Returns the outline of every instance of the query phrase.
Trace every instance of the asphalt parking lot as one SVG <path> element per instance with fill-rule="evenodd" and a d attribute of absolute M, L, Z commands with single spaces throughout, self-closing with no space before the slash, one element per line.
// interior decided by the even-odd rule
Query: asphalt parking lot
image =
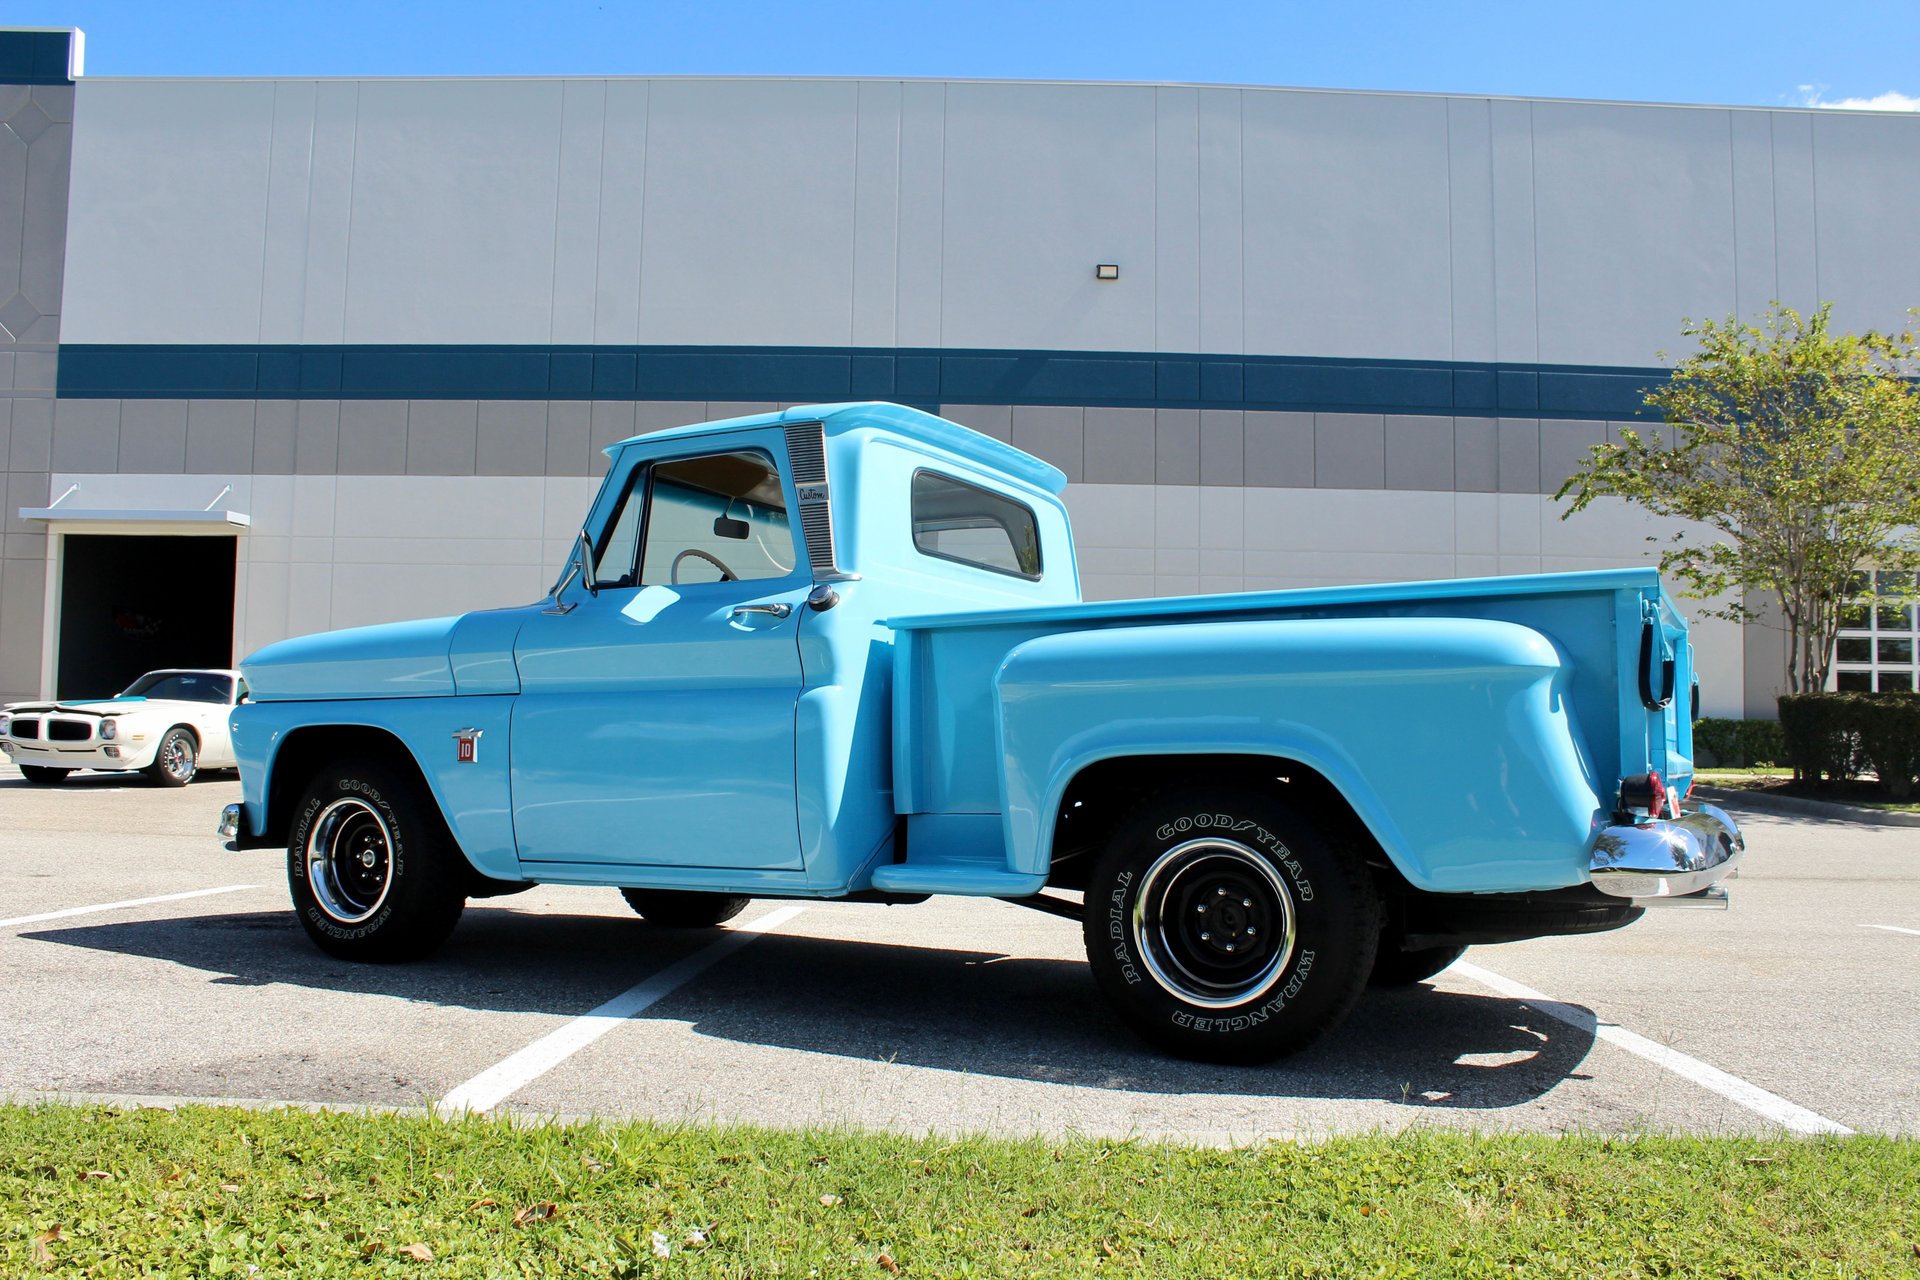
<path fill-rule="evenodd" d="M 1663 911 L 1614 934 L 1477 948 L 1428 986 L 1370 993 L 1342 1029 L 1305 1054 L 1259 1069 L 1205 1067 L 1155 1056 L 1107 1015 L 1081 959 L 1077 925 L 1001 903 L 938 900 L 920 907 L 757 903 L 728 930 L 678 935 L 650 930 L 609 890 L 546 889 L 472 905 L 450 944 L 428 963 L 397 967 L 351 966 L 315 951 L 288 912 L 281 853 L 227 854 L 210 832 L 220 807 L 239 794 L 229 774 L 170 791 L 83 774 L 61 789 L 34 788 L 0 766 L 0 1096 L 503 1108 L 534 1113 L 855 1125 L 909 1131 L 1141 1135 L 1221 1142 L 1422 1125 L 1541 1131 L 1860 1132 L 1920 1134 L 1920 830 L 1742 813 L 1751 848 L 1729 912 Z"/>

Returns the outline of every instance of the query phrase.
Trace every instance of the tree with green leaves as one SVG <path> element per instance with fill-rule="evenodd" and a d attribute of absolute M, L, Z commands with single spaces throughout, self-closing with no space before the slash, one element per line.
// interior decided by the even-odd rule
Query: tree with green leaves
<path fill-rule="evenodd" d="M 1859 572 L 1870 567 L 1904 572 L 1920 568 L 1920 390 L 1913 381 L 1920 341 L 1910 329 L 1894 335 L 1834 333 L 1828 303 L 1806 316 L 1776 302 L 1756 326 L 1738 320 L 1685 322 L 1683 332 L 1697 346 L 1645 400 L 1667 423 L 1668 434 L 1623 428 L 1618 442 L 1598 445 L 1554 496 L 1572 499 L 1563 520 L 1603 497 L 1621 498 L 1655 514 L 1706 525 L 1717 537 L 1686 529 L 1665 540 L 1659 567 L 1679 580 L 1687 597 L 1723 599 L 1705 615 L 1746 622 L 1758 616 L 1750 601 L 1774 597 L 1789 634 L 1787 692 L 1824 689 L 1843 608 L 1860 600 Z"/>

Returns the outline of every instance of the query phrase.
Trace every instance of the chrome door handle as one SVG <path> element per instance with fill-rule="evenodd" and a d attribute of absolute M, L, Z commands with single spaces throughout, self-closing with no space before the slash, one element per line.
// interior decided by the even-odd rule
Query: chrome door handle
<path fill-rule="evenodd" d="M 782 602 L 735 606 L 731 611 L 731 618 L 738 619 L 748 614 L 757 613 L 767 614 L 776 619 L 786 619 L 792 612 L 792 605 Z"/>

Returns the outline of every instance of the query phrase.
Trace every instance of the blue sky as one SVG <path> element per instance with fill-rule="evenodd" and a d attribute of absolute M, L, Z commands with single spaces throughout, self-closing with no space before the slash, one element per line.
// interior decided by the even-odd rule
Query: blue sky
<path fill-rule="evenodd" d="M 5 25 L 78 25 L 88 32 L 87 71 L 95 75 L 806 74 L 1213 82 L 1759 105 L 1863 104 L 1920 107 L 1920 5 L 1911 0 L 1746 0 L 1508 0 L 1214 3 L 951 0 L 706 0 L 551 0 L 547 3 L 260 0 L 12 0 L 0 10 Z"/>

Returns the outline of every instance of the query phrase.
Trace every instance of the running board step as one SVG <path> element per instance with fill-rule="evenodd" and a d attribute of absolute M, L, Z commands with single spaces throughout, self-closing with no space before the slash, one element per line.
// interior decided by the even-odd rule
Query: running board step
<path fill-rule="evenodd" d="M 940 894 L 1010 898 L 1023 898 L 1038 892 L 1046 882 L 1045 874 L 1022 874 L 1007 870 L 1003 864 L 971 863 L 916 864 L 909 862 L 879 866 L 872 874 L 872 888 L 888 892 Z"/>

